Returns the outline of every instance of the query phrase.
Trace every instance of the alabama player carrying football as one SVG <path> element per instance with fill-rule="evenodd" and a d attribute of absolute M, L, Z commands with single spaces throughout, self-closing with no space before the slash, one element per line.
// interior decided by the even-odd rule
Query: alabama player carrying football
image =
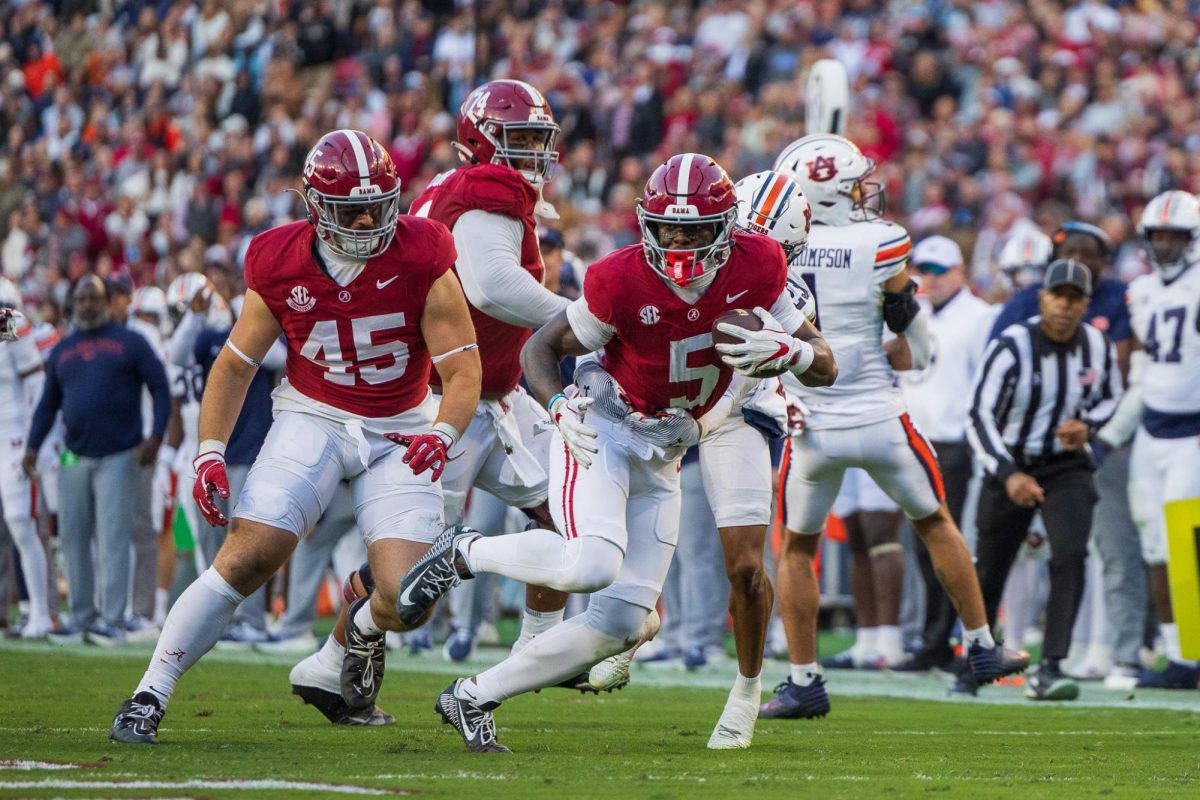
<path fill-rule="evenodd" d="M 237 605 L 280 567 L 319 518 L 340 481 L 349 479 L 375 585 L 373 593 L 350 609 L 358 636 L 348 637 L 346 662 L 354 685 L 371 687 L 382 652 L 384 630 L 407 630 L 423 620 L 395 616 L 396 580 L 421 557 L 444 527 L 440 479 L 449 450 L 469 423 L 479 400 L 481 370 L 468 308 L 452 269 L 456 255 L 451 233 L 440 223 L 396 213 L 400 186 L 392 159 L 379 144 L 357 130 L 337 130 L 322 137 L 306 157 L 303 175 L 308 220 L 280 226 L 254 237 L 245 255 L 246 295 L 242 312 L 210 373 L 202 405 L 194 497 L 209 524 L 226 525 L 213 497 L 230 495 L 222 454 L 249 384 L 266 352 L 281 333 L 287 342 L 286 379 L 274 395 L 275 420 L 233 512 L 233 525 L 212 566 L 183 593 L 168 616 L 144 677 L 113 720 L 110 738 L 125 743 L 153 743 L 168 700 L 180 676 L 217 641 Z M 445 391 L 440 405 L 434 401 L 427 382 L 435 364 Z"/>
<path fill-rule="evenodd" d="M 1174 190 L 1157 195 L 1145 207 L 1137 227 L 1155 271 L 1134 280 L 1128 288 L 1128 302 L 1137 344 L 1130 367 L 1131 399 L 1121 403 L 1141 404 L 1143 412 L 1135 440 L 1129 491 L 1131 511 L 1141 533 L 1143 556 L 1149 568 L 1150 584 L 1168 660 L 1165 671 L 1143 671 L 1137 686 L 1194 690 L 1200 682 L 1200 598 L 1197 593 L 1195 531 L 1200 529 L 1200 265 L 1200 200 L 1190 193 Z"/>
<path fill-rule="evenodd" d="M 778 586 L 791 663 L 790 676 L 760 713 L 770 718 L 809 718 L 826 714 L 830 702 L 815 664 L 819 591 L 812 565 L 825 521 L 848 467 L 862 467 L 908 515 L 929 551 L 938 573 L 964 623 L 969 665 L 980 684 L 1025 667 L 1028 659 L 1004 651 L 991 636 L 971 556 L 946 507 L 939 468 L 931 448 L 909 420 L 882 342 L 884 324 L 899 337 L 899 361 L 920 369 L 929 359 L 928 333 L 905 268 L 912 244 L 905 229 L 882 219 L 883 188 L 867 181 L 875 165 L 843 136 L 818 134 L 797 139 L 780 154 L 774 167 L 799 182 L 812 208 L 813 224 L 808 247 L 796 263 L 814 295 L 822 331 L 838 357 L 840 378 L 834 387 L 808 387 L 783 376 L 785 384 L 808 409 L 803 435 L 792 437 L 780 479 L 782 511 L 787 530 L 779 562 Z"/>
<path fill-rule="evenodd" d="M 787 431 L 788 413 L 779 378 L 751 382 L 735 399 L 732 410 L 714 429 L 701 433 L 699 423 L 687 412 L 649 414 L 629 420 L 630 427 L 643 437 L 662 446 L 699 444 L 699 464 L 705 495 L 717 525 L 730 585 L 729 611 L 732 618 L 740 675 L 708 742 L 709 749 L 732 749 L 750 747 L 761 700 L 760 674 L 774 594 L 764 567 L 764 548 L 772 501 L 772 465 L 766 431 L 782 436 Z M 748 176 L 734 184 L 737 206 L 736 226 L 742 231 L 769 236 L 780 244 L 789 265 L 788 289 L 797 308 L 811 323 L 815 319 L 814 299 L 799 275 L 790 273 L 790 266 L 806 246 L 812 212 L 797 182 L 779 172 L 765 171 Z M 584 396 L 623 396 L 624 390 L 598 366 L 589 366 L 576 372 L 576 384 Z"/>
<path fill-rule="evenodd" d="M 491 712 L 503 700 L 559 681 L 635 642 L 655 619 L 654 609 L 674 551 L 679 519 L 678 462 L 684 447 L 661 447 L 631 429 L 625 404 L 646 416 L 677 408 L 699 418 L 702 429 L 730 412 L 733 368 L 760 375 L 792 370 L 806 381 L 828 385 L 837 374 L 832 355 L 817 331 L 796 308 L 786 288 L 788 269 L 780 246 L 766 237 L 735 232 L 736 200 L 733 186 L 722 168 L 706 155 L 688 153 L 675 156 L 654 171 L 637 208 L 643 241 L 610 254 L 587 269 L 582 297 L 542 328 L 526 344 L 521 359 L 532 394 L 546 403 L 557 430 L 551 445 L 550 509 L 561 535 L 544 529 L 486 539 L 470 532 L 446 533 L 402 581 L 397 612 L 403 618 L 418 618 L 451 586 L 484 571 L 562 590 L 593 593 L 586 612 L 555 626 L 501 663 L 475 677 L 456 681 L 440 695 L 437 708 L 444 721 L 454 726 L 471 751 L 500 751 Z M 590 396 L 566 397 L 559 374 L 560 359 L 604 349 L 603 365 L 623 389 L 625 397 L 608 404 Z M 724 324 L 721 331 L 738 334 L 741 343 L 713 346 L 713 324 L 731 309 L 753 310 L 764 324 L 759 332 Z"/>

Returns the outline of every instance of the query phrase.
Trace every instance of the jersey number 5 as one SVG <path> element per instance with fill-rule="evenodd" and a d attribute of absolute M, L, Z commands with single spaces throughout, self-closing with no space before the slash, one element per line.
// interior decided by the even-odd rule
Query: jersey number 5
<path fill-rule="evenodd" d="M 688 409 L 705 405 L 710 398 L 720 379 L 720 368 L 710 363 L 694 367 L 688 365 L 689 358 L 695 353 L 710 349 L 713 345 L 711 333 L 704 333 L 681 340 L 670 342 L 670 361 L 669 380 L 673 383 L 681 383 L 699 380 L 701 384 L 698 394 L 692 398 L 686 395 L 671 398 L 670 407 Z"/>
<path fill-rule="evenodd" d="M 406 370 L 409 353 L 407 344 L 400 340 L 376 342 L 376 334 L 382 331 L 404 328 L 405 316 L 402 312 L 356 318 L 350 321 L 355 353 L 355 360 L 347 360 L 342 353 L 337 320 L 323 320 L 315 324 L 301 351 L 301 355 L 324 368 L 324 379 L 339 385 L 352 385 L 356 382 L 355 372 L 367 383 L 373 385 L 385 383 L 400 378 Z M 394 357 L 394 363 L 386 365 L 361 363 L 385 356 Z"/>

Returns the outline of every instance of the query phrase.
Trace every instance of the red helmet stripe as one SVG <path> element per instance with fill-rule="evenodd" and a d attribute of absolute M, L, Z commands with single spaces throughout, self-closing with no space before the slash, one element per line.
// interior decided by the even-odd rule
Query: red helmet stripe
<path fill-rule="evenodd" d="M 343 130 L 339 132 L 346 136 L 354 153 L 359 174 L 360 187 L 367 187 L 371 185 L 370 176 L 370 170 L 367 159 L 366 151 L 362 142 L 359 138 L 360 132 L 353 130 Z"/>
<path fill-rule="evenodd" d="M 692 164 L 695 157 L 695 153 L 687 153 L 682 155 L 679 170 L 676 189 L 677 203 L 681 205 L 688 204 L 689 189 Z"/>

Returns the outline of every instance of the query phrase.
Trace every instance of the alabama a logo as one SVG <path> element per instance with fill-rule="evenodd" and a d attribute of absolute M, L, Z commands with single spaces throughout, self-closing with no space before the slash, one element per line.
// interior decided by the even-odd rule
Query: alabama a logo
<path fill-rule="evenodd" d="M 293 310 L 301 313 L 310 311 L 315 305 L 316 300 L 303 285 L 296 285 L 291 291 L 286 300 L 287 305 Z"/>

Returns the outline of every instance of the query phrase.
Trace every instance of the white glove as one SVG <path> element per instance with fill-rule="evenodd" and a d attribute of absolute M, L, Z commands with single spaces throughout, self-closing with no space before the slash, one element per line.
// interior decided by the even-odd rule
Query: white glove
<path fill-rule="evenodd" d="M 174 470 L 173 466 L 177 453 L 177 449 L 164 444 L 159 448 L 152 480 L 153 491 L 160 496 L 169 504 L 174 499 L 175 487 L 173 477 Z"/>
<path fill-rule="evenodd" d="M 588 407 L 594 402 L 592 398 L 577 396 L 569 399 L 564 395 L 560 394 L 553 399 L 549 408 L 550 416 L 562 436 L 571 454 L 578 463 L 586 469 L 592 464 L 591 455 L 596 454 L 598 449 L 594 442 L 597 436 L 597 430 L 584 422 Z"/>
<path fill-rule="evenodd" d="M 631 412 L 624 420 L 631 430 L 646 441 L 663 448 L 682 447 L 690 447 L 699 443 L 701 436 L 700 425 L 690 413 L 682 409 L 670 408 L 651 414 L 646 414 L 639 412 Z"/>
<path fill-rule="evenodd" d="M 770 375 L 786 369 L 800 375 L 811 365 L 815 355 L 812 346 L 787 333 L 773 316 L 764 308 L 757 307 L 752 311 L 763 321 L 763 329 L 752 331 L 727 323 L 718 323 L 717 330 L 743 339 L 741 343 L 714 345 L 724 363 L 738 373 L 747 376 Z"/>
<path fill-rule="evenodd" d="M 10 308 L 0 308 L 0 341 L 5 342 L 14 342 L 18 340 L 18 329 L 24 319 L 24 315 L 20 311 Z"/>

